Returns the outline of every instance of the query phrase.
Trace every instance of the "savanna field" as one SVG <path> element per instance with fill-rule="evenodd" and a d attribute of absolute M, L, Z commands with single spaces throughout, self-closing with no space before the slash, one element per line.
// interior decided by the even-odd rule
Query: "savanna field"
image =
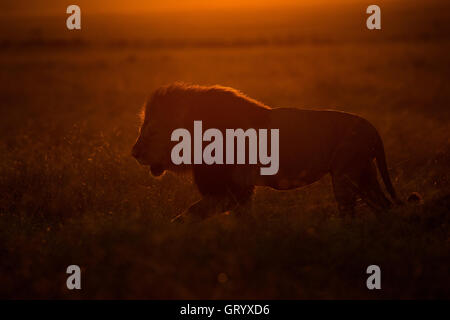
<path fill-rule="evenodd" d="M 314 8 L 260 12 L 164 13 L 134 16 L 83 16 L 83 30 L 77 33 L 65 30 L 65 17 L 2 17 L 0 36 L 0 298 L 33 298 L 248 299 L 373 299 L 450 298 L 450 126 L 450 34 L 448 26 L 450 7 L 443 2 L 431 2 L 424 8 L 398 1 L 385 10 L 382 30 L 372 33 L 365 29 L 364 5 L 330 9 Z M 175 81 L 207 85 L 218 84 L 234 87 L 272 107 L 330 108 L 357 113 L 376 125 L 384 141 L 391 178 L 401 198 L 406 200 L 411 192 L 420 192 L 424 202 L 397 207 L 377 217 L 362 202 L 354 219 L 338 217 L 329 177 L 305 188 L 283 192 L 258 187 L 246 216 L 220 215 L 194 225 L 170 223 L 170 219 L 200 198 L 189 175 L 166 174 L 156 180 L 129 155 L 138 133 L 141 107 L 154 88 Z M 66 267 L 74 263 L 82 267 L 82 291 L 66 289 Z M 366 287 L 366 266 L 378 264 L 382 271 L 382 290 L 369 291 Z"/>

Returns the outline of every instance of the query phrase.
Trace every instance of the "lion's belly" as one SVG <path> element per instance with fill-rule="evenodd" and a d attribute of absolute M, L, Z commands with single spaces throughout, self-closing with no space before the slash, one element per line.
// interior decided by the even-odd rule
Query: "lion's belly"
<path fill-rule="evenodd" d="M 303 168 L 298 170 L 285 170 L 282 166 L 276 175 L 260 175 L 260 166 L 243 166 L 235 168 L 231 172 L 232 181 L 237 184 L 242 185 L 267 186 L 279 190 L 287 190 L 302 187 L 313 183 L 319 180 L 328 173 L 329 170 L 314 168 L 308 170 Z"/>
<path fill-rule="evenodd" d="M 348 117 L 346 114 L 338 113 L 314 111 L 305 111 L 293 109 L 279 109 L 273 111 L 270 127 L 279 129 L 280 142 L 279 143 L 279 169 L 278 173 L 272 176 L 262 176 L 258 177 L 256 185 L 268 186 L 278 190 L 285 190 L 299 188 L 313 183 L 319 180 L 330 171 L 330 166 L 334 152 L 342 137 L 341 136 L 342 131 L 338 125 L 340 123 L 333 118 Z"/>
<path fill-rule="evenodd" d="M 268 186 L 275 189 L 280 190 L 288 190 L 303 187 L 311 184 L 321 179 L 327 172 L 322 170 L 320 171 L 308 172 L 305 170 L 295 173 L 283 174 L 283 172 L 271 177 L 263 178 L 260 185 Z"/>

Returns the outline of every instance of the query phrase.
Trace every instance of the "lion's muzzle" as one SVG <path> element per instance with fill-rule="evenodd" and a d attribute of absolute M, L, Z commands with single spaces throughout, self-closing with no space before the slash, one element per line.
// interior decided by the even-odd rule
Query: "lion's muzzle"
<path fill-rule="evenodd" d="M 162 175 L 164 171 L 164 170 L 163 166 L 159 165 L 155 164 L 157 165 L 150 165 L 150 171 L 152 175 L 157 177 Z"/>
<path fill-rule="evenodd" d="M 131 154 L 139 163 L 140 164 L 144 166 L 150 166 L 150 171 L 152 175 L 157 177 L 161 175 L 162 175 L 165 170 L 163 166 L 159 164 L 154 164 L 150 163 L 146 154 L 139 149 L 138 145 L 136 145 L 131 149 Z"/>

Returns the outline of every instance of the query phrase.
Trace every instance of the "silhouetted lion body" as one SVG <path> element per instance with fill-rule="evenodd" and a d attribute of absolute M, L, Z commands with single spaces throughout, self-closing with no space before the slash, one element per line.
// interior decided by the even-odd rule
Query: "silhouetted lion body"
<path fill-rule="evenodd" d="M 353 212 L 356 200 L 360 196 L 372 209 L 379 210 L 388 208 L 391 204 L 382 191 L 377 179 L 376 170 L 373 161 L 375 159 L 388 192 L 394 201 L 399 202 L 396 195 L 388 174 L 382 141 L 377 131 L 367 120 L 349 113 L 328 110 L 320 111 L 289 108 L 271 108 L 242 94 L 234 89 L 218 86 L 207 87 L 177 84 L 157 89 L 145 106 L 145 115 L 140 134 L 132 152 L 134 157 L 144 165 L 149 165 L 153 175 L 160 175 L 166 170 L 193 170 L 194 180 L 203 198 L 189 209 L 190 216 L 205 217 L 215 213 L 230 210 L 247 202 L 251 197 L 255 186 L 267 186 L 280 190 L 295 189 L 312 183 L 331 173 L 334 193 L 341 212 Z M 204 129 L 216 128 L 224 131 L 229 128 L 279 129 L 279 172 L 274 175 L 263 176 L 259 174 L 260 165 L 175 165 L 171 162 L 170 153 L 174 143 L 170 139 L 172 131 L 178 128 L 185 128 L 192 131 L 194 120 L 202 120 Z"/>

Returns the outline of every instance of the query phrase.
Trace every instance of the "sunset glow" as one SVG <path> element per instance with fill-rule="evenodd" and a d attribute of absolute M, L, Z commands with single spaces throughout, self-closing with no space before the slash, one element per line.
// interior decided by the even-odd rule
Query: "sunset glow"
<path fill-rule="evenodd" d="M 262 8 L 303 7 L 329 5 L 335 6 L 344 5 L 351 3 L 365 3 L 361 0 L 343 0 L 338 2 L 333 0 L 239 0 L 221 1 L 199 0 L 131 0 L 127 1 L 117 0 L 101 0 L 97 1 L 83 0 L 78 0 L 77 4 L 85 9 L 87 13 L 93 14 L 98 13 L 124 13 L 131 14 L 161 11 L 171 11 L 210 10 L 230 9 L 237 10 L 253 8 Z M 33 2 L 22 0 L 4 0 L 0 5 L 0 14 L 13 13 L 18 14 L 22 13 L 27 14 L 36 14 L 39 12 L 49 14 L 55 14 L 65 7 L 66 3 L 56 0 L 33 1 Z"/>

